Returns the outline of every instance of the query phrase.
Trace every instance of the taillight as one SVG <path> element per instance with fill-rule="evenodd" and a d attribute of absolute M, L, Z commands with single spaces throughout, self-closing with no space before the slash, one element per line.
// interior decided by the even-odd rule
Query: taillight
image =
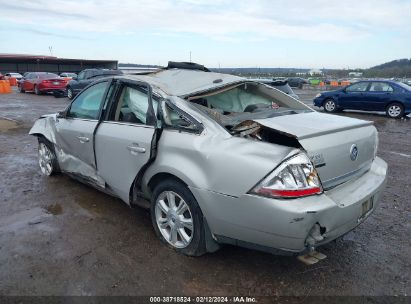
<path fill-rule="evenodd" d="M 311 161 L 305 153 L 299 153 L 285 160 L 271 173 L 265 178 L 255 187 L 250 192 L 258 195 L 276 198 L 292 198 L 303 197 L 322 193 L 323 191 L 321 183 L 317 173 Z"/>

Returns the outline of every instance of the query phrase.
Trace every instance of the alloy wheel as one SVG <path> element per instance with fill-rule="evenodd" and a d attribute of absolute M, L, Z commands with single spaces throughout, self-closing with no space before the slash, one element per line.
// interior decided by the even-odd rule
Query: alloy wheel
<path fill-rule="evenodd" d="M 172 191 L 163 191 L 158 197 L 155 203 L 155 219 L 160 232 L 166 241 L 175 248 L 184 248 L 188 246 L 193 238 L 194 234 L 194 225 L 192 213 L 188 205 L 181 196 Z"/>
<path fill-rule="evenodd" d="M 331 112 L 333 112 L 335 110 L 336 106 L 334 101 L 333 100 L 330 100 L 326 101 L 326 102 L 324 106 L 326 110 L 326 111 Z"/>
<path fill-rule="evenodd" d="M 73 93 L 71 88 L 68 88 L 67 93 L 67 97 L 70 99 L 74 98 L 73 97 Z"/>
<path fill-rule="evenodd" d="M 395 105 L 391 105 L 388 109 L 388 112 L 389 116 L 395 118 L 401 115 L 402 111 L 401 107 L 399 105 L 393 104 Z"/>
<path fill-rule="evenodd" d="M 39 143 L 38 156 L 39 165 L 41 170 L 43 174 L 48 176 L 52 174 L 53 170 L 53 152 L 43 143 Z"/>

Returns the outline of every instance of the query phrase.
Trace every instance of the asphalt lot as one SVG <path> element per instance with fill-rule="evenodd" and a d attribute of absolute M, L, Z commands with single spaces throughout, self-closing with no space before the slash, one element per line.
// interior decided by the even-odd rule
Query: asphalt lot
<path fill-rule="evenodd" d="M 411 244 L 410 240 L 411 224 L 411 119 L 393 120 L 377 114 L 355 113 L 338 114 L 374 121 L 380 135 L 379 156 L 389 163 L 389 179 L 380 206 L 368 220 L 341 239 L 324 246 L 319 250 L 329 257 L 313 266 L 306 266 L 294 257 L 277 256 L 227 245 L 216 253 L 197 258 L 182 256 L 163 246 L 154 234 L 148 212 L 141 209 L 131 209 L 119 200 L 84 185 L 64 175 L 48 178 L 41 176 L 37 161 L 37 141 L 27 133 L 39 115 L 63 110 L 69 99 L 13 93 L 0 95 L 0 117 L 17 120 L 16 127 L 0 119 L 0 295 L 254 295 L 296 295 L 300 296 L 329 295 L 411 295 Z M 316 91 L 296 90 L 304 102 L 310 103 Z"/>

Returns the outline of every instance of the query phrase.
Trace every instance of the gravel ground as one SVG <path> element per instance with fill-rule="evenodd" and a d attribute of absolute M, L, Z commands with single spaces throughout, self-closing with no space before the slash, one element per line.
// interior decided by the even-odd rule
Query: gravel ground
<path fill-rule="evenodd" d="M 163 246 L 154 234 L 148 212 L 141 209 L 131 209 L 119 200 L 97 191 L 63 175 L 50 178 L 41 177 L 37 162 L 37 141 L 27 133 L 39 115 L 62 110 L 68 103 L 67 98 L 13 93 L 0 95 L 0 117 L 14 120 L 0 123 L 0 295 L 240 295 L 294 295 L 298 296 L 331 295 L 411 295 L 410 273 L 411 244 L 410 239 L 411 218 L 410 214 L 411 180 L 411 119 L 393 120 L 377 114 L 345 112 L 338 114 L 373 121 L 380 132 L 379 156 L 389 163 L 389 179 L 380 206 L 366 222 L 342 238 L 320 248 L 328 258 L 312 266 L 306 266 L 293 257 L 283 257 L 226 245 L 218 252 L 197 258 L 182 256 Z M 311 103 L 315 91 L 296 90 L 304 102 Z"/>

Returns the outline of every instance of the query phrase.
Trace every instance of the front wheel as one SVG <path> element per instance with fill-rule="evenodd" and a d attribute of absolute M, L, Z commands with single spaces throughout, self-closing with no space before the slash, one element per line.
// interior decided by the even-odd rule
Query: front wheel
<path fill-rule="evenodd" d="M 39 164 L 42 174 L 46 176 L 50 176 L 55 174 L 59 172 L 59 169 L 56 155 L 55 154 L 54 149 L 52 145 L 49 141 L 42 137 L 38 137 L 38 160 Z"/>
<path fill-rule="evenodd" d="M 73 91 L 71 87 L 68 87 L 67 90 L 67 96 L 69 99 L 73 99 L 74 95 Z"/>
<path fill-rule="evenodd" d="M 323 105 L 324 107 L 325 112 L 332 113 L 337 112 L 337 106 L 334 100 L 332 99 L 327 99 L 324 103 Z"/>
<path fill-rule="evenodd" d="M 203 216 L 197 201 L 187 187 L 182 183 L 172 180 L 165 180 L 156 186 L 153 192 L 153 200 L 151 204 L 151 217 L 155 232 L 161 241 L 178 252 L 182 253 L 189 256 L 200 256 L 206 252 L 205 235 L 203 220 Z"/>
<path fill-rule="evenodd" d="M 18 87 L 18 91 L 21 93 L 25 93 L 25 90 L 24 90 L 22 85 L 19 85 Z"/>
<path fill-rule="evenodd" d="M 404 116 L 404 108 L 402 104 L 398 103 L 393 103 L 389 105 L 388 105 L 386 109 L 386 115 L 391 118 L 400 118 Z"/>
<path fill-rule="evenodd" d="M 35 94 L 37 95 L 41 95 L 41 91 L 39 90 L 38 86 L 35 86 L 34 89 Z"/>

